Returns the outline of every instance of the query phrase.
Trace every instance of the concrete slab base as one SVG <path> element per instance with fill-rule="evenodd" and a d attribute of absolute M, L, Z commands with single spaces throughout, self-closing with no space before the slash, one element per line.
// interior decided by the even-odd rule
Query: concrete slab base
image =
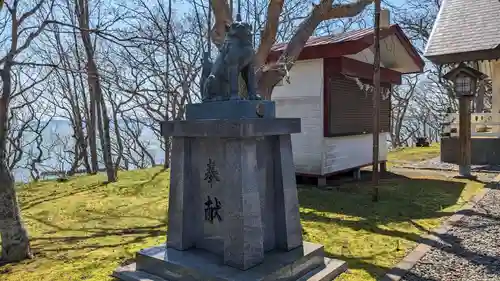
<path fill-rule="evenodd" d="M 453 177 L 453 178 L 458 179 L 464 179 L 473 180 L 477 180 L 477 176 L 473 175 L 459 175 L 461 174 L 458 175 Z"/>
<path fill-rule="evenodd" d="M 186 107 L 186 120 L 194 120 L 213 119 L 217 120 L 224 119 L 259 118 L 269 119 L 276 117 L 275 110 L 275 101 L 257 100 L 227 100 L 225 101 L 217 101 L 194 104 L 188 104 Z"/>
<path fill-rule="evenodd" d="M 288 281 L 332 281 L 339 275 L 347 270 L 347 264 L 343 261 L 325 258 L 322 245 L 305 242 L 303 246 L 288 252 L 280 251 L 272 251 L 266 254 L 264 262 L 247 270 L 240 270 L 223 264 L 223 259 L 205 250 L 195 249 L 183 251 L 167 248 L 163 245 L 142 250 L 137 255 L 136 262 L 132 264 L 118 268 L 112 275 L 117 278 L 124 281 L 228 281 L 269 281 L 273 280 Z"/>

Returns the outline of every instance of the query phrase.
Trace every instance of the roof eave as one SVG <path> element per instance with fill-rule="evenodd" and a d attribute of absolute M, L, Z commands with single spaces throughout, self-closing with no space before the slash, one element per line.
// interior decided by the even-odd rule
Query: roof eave
<path fill-rule="evenodd" d="M 449 54 L 430 55 L 424 54 L 424 56 L 432 62 L 439 65 L 457 63 L 469 61 L 485 61 L 496 60 L 500 59 L 500 48 L 495 48 L 497 49 L 482 50 L 470 52 L 453 53 Z"/>
<path fill-rule="evenodd" d="M 301 56 L 296 60 L 311 59 L 317 59 L 331 57 L 337 57 L 355 54 L 373 45 L 374 37 L 372 32 L 354 40 L 310 46 L 305 46 L 301 53 L 305 53 L 307 50 L 323 48 L 341 48 L 342 52 L 335 52 L 329 53 L 326 57 L 324 52 L 314 52 L 316 56 L 311 57 L 309 56 Z M 400 26 L 396 24 L 392 24 L 389 28 L 381 31 L 381 39 L 393 35 L 397 37 L 420 71 L 407 73 L 422 73 L 425 66 L 425 62 L 417 50 L 413 45 Z M 271 58 L 275 59 L 285 50 L 275 50 L 270 52 L 268 59 Z M 324 55 L 319 56 L 320 53 Z"/>
<path fill-rule="evenodd" d="M 429 59 L 426 55 L 425 57 L 425 53 L 427 53 L 430 47 L 434 40 L 435 34 L 443 12 L 448 0 L 443 0 L 441 4 L 440 8 L 438 12 L 429 36 L 428 41 L 425 47 L 424 53 L 424 57 L 428 58 Z"/>
<path fill-rule="evenodd" d="M 417 65 L 418 69 L 414 71 L 410 71 L 400 72 L 402 74 L 416 74 L 423 73 L 424 71 L 424 67 L 422 66 L 418 66 Z"/>
<path fill-rule="evenodd" d="M 408 46 L 407 51 L 410 56 L 411 56 L 418 67 L 421 71 L 422 73 L 425 66 L 425 62 L 422 58 L 420 54 L 413 44 L 411 42 L 402 29 L 399 25 L 394 25 L 395 30 L 396 28 L 396 33 L 400 40 L 402 44 L 406 44 Z M 417 73 L 419 72 L 415 72 L 413 73 Z"/>

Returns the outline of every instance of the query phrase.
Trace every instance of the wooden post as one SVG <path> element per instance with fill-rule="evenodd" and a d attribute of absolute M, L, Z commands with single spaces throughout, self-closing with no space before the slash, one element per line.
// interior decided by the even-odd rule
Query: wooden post
<path fill-rule="evenodd" d="M 459 135 L 460 153 L 459 176 L 462 177 L 471 177 L 471 113 L 471 101 L 472 97 L 467 96 L 459 97 Z"/>
<path fill-rule="evenodd" d="M 374 86 L 373 101 L 373 149 L 372 179 L 374 187 L 373 188 L 373 196 L 372 200 L 375 202 L 378 201 L 379 193 L 378 189 L 379 177 L 379 140 L 380 124 L 379 120 L 380 112 L 380 13 L 381 7 L 380 0 L 375 0 L 375 13 L 374 36 L 374 71 L 373 82 Z"/>

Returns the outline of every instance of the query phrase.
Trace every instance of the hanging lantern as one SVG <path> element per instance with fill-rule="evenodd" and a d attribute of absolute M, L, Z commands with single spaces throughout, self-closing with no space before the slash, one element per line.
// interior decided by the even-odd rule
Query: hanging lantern
<path fill-rule="evenodd" d="M 473 68 L 466 66 L 463 62 L 460 65 L 444 75 L 443 78 L 447 80 L 452 81 L 454 85 L 454 91 L 457 97 L 457 98 L 464 97 L 472 97 L 475 95 L 478 81 L 487 78 L 485 74 Z"/>

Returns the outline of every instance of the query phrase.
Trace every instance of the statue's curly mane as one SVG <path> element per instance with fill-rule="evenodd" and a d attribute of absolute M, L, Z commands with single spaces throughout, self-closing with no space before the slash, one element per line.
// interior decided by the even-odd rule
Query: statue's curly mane
<path fill-rule="evenodd" d="M 206 79 L 204 87 L 205 95 L 204 93 L 205 100 L 228 99 L 226 98 L 238 99 L 238 78 L 241 73 L 248 90 L 248 97 L 251 99 L 258 99 L 256 92 L 253 69 L 253 58 L 255 54 L 252 42 L 252 27 L 247 23 L 236 21 L 227 26 L 225 40 L 217 58 L 211 68 L 210 74 Z"/>
<path fill-rule="evenodd" d="M 233 22 L 232 24 L 227 27 L 225 43 L 230 42 L 234 41 L 232 40 L 237 40 L 243 43 L 248 43 L 243 45 L 243 46 L 252 45 L 252 29 L 251 25 L 241 22 Z"/>

